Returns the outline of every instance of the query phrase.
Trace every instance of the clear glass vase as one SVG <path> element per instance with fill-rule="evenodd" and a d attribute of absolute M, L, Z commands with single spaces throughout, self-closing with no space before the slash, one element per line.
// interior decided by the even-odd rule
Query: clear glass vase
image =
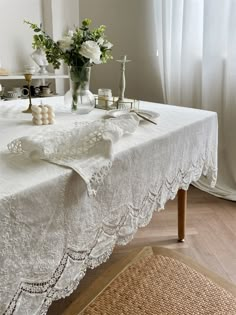
<path fill-rule="evenodd" d="M 70 70 L 70 89 L 65 95 L 65 104 L 71 104 L 71 109 L 73 113 L 82 114 L 86 114 L 90 112 L 95 106 L 95 98 L 91 91 L 89 90 L 90 80 L 91 67 L 71 67 Z"/>

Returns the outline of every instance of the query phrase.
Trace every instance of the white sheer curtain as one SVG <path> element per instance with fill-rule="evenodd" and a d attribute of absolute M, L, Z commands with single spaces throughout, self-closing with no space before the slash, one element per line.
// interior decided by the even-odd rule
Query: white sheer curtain
<path fill-rule="evenodd" d="M 196 183 L 198 187 L 217 196 L 236 201 L 236 0 L 154 0 L 154 7 L 160 67 L 164 99 L 166 103 L 215 111 L 218 113 L 219 125 L 219 169 L 217 185 L 214 189 L 209 188 L 203 179 Z"/>

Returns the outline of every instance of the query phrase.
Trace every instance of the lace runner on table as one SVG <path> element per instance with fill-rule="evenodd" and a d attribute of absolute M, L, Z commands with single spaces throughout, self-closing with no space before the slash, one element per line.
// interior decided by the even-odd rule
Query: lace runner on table
<path fill-rule="evenodd" d="M 16 139 L 7 145 L 10 152 L 18 154 L 23 154 L 35 160 L 40 159 L 71 168 L 77 172 L 84 180 L 87 185 L 89 195 L 96 194 L 99 185 L 103 182 L 104 178 L 108 173 L 112 165 L 112 145 L 116 142 L 126 133 L 133 133 L 138 126 L 140 119 L 134 114 L 128 114 L 116 119 L 100 120 L 88 123 L 76 123 L 76 126 L 70 127 L 63 129 L 58 129 L 53 126 L 51 129 L 43 129 L 39 132 L 33 134 L 29 136 Z"/>

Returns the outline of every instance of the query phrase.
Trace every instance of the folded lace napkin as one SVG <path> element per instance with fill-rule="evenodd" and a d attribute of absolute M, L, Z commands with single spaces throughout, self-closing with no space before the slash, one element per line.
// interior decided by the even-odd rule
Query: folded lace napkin
<path fill-rule="evenodd" d="M 42 128 L 37 132 L 31 135 L 13 140 L 8 146 L 9 151 L 16 154 L 23 154 L 35 160 L 41 159 L 56 164 L 72 168 L 81 176 L 86 183 L 89 195 L 95 195 L 98 188 L 109 171 L 112 165 L 112 145 L 116 142 L 126 133 L 133 133 L 139 125 L 139 118 L 134 114 L 127 114 L 115 119 L 92 121 L 94 122 L 77 123 L 71 127 L 67 126 L 60 128 L 53 126 L 46 128 Z"/>

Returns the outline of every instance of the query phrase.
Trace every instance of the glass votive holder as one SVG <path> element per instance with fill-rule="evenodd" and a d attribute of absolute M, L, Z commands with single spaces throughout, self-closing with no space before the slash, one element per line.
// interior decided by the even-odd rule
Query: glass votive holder
<path fill-rule="evenodd" d="M 98 90 L 98 99 L 97 106 L 95 107 L 102 109 L 108 109 L 112 106 L 113 102 L 112 93 L 111 89 L 101 88 L 99 89 Z"/>
<path fill-rule="evenodd" d="M 139 111 L 140 105 L 140 100 L 138 100 L 134 99 L 133 104 L 133 109 Z"/>
<path fill-rule="evenodd" d="M 128 111 L 133 110 L 137 110 L 138 112 L 139 108 L 139 102 L 140 104 L 139 100 L 125 98 L 124 100 L 120 100 L 118 99 L 115 104 L 116 104 L 116 109 L 122 110 L 126 110 Z"/>

